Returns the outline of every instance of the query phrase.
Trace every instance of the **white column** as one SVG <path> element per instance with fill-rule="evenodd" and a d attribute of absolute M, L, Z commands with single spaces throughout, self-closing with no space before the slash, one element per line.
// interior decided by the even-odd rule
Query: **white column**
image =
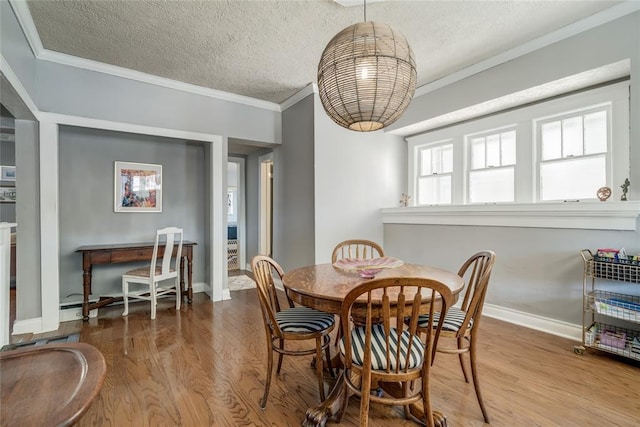
<path fill-rule="evenodd" d="M 228 153 L 226 136 L 222 138 L 216 138 L 212 141 L 210 153 L 211 175 L 211 204 L 210 209 L 211 215 L 210 224 L 212 248 L 210 254 L 212 298 L 213 302 L 230 298 L 227 283 L 227 268 L 226 228 L 227 208 L 227 165 Z"/>
<path fill-rule="evenodd" d="M 17 224 L 4 222 L 0 224 L 0 320 L 1 324 L 0 337 L 0 347 L 9 344 L 10 330 L 10 268 L 11 228 Z"/>
<path fill-rule="evenodd" d="M 39 128 L 40 132 L 40 219 L 41 259 L 42 309 L 42 332 L 56 330 L 59 325 L 59 225 L 58 190 L 58 170 L 59 166 L 58 157 L 58 126 L 56 122 L 41 120 Z"/>

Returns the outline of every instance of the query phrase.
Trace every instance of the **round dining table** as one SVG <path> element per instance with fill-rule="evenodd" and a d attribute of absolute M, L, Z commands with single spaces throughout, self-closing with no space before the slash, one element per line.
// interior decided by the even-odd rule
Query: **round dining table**
<path fill-rule="evenodd" d="M 329 263 L 306 266 L 289 271 L 282 278 L 283 284 L 289 297 L 295 302 L 301 305 L 334 314 L 340 315 L 343 298 L 355 287 L 373 279 L 362 277 L 359 271 L 340 268 Z M 375 275 L 375 279 L 384 278 L 424 278 L 438 281 L 447 285 L 456 299 L 464 287 L 464 280 L 455 273 L 442 269 L 430 266 L 406 263 L 397 267 L 380 269 Z M 345 400 L 344 378 L 340 375 L 328 397 L 319 405 L 308 409 L 302 426 L 324 426 L 328 419 L 336 419 L 336 415 L 340 413 Z M 395 384 L 388 384 L 384 383 L 383 388 L 387 393 L 397 396 L 402 390 Z M 436 425 L 446 425 L 446 418 L 440 411 L 433 411 Z M 411 406 L 411 413 L 421 420 L 423 412 L 422 406 L 418 403 Z"/>

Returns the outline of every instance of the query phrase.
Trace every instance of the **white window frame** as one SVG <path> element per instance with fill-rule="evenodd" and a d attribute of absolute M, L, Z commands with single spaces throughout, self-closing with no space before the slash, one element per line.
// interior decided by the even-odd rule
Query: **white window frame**
<path fill-rule="evenodd" d="M 514 187 L 513 202 L 490 202 L 493 203 L 512 203 L 516 200 L 517 164 L 518 131 L 517 126 L 511 124 L 506 126 L 465 135 L 464 134 L 465 150 L 466 155 L 464 164 L 465 184 L 463 198 L 466 204 L 484 204 L 488 202 L 471 202 L 470 198 L 471 174 L 473 172 L 486 170 L 509 169 L 513 169 L 514 173 Z M 510 131 L 515 131 L 516 147 L 516 159 L 513 165 L 503 165 L 501 160 L 499 166 L 488 166 L 478 169 L 472 169 L 472 139 L 480 137 L 486 137 L 497 134 L 499 135 Z M 502 156 L 502 148 L 500 148 L 500 153 Z M 485 143 L 485 154 L 486 152 L 486 141 Z M 486 153 L 485 155 L 485 164 L 486 162 Z"/>
<path fill-rule="evenodd" d="M 630 175 L 629 126 L 629 79 L 593 89 L 559 97 L 543 102 L 436 130 L 406 137 L 408 145 L 408 189 L 410 195 L 415 196 L 417 161 L 415 147 L 446 140 L 454 141 L 454 167 L 452 185 L 452 206 L 418 206 L 414 196 L 410 207 L 382 209 L 384 223 L 394 223 L 470 225 L 488 225 L 528 227 L 616 229 L 635 230 L 640 202 L 619 202 L 621 193 L 620 185 Z M 534 121 L 611 101 L 610 140 L 611 146 L 608 150 L 611 157 L 607 181 L 611 183 L 612 195 L 608 202 L 586 201 L 580 203 L 538 202 L 538 189 L 539 175 L 537 169 L 538 155 Z M 516 170 L 516 203 L 482 205 L 465 203 L 467 187 L 464 135 L 505 127 L 512 124 L 517 125 Z"/>
<path fill-rule="evenodd" d="M 536 190 L 536 202 L 541 203 L 554 202 L 542 200 L 541 175 L 541 166 L 546 163 L 562 161 L 567 161 L 571 159 L 582 158 L 584 159 L 600 155 L 603 153 L 577 156 L 565 156 L 555 159 L 543 160 L 542 151 L 542 136 L 541 127 L 546 123 L 584 115 L 595 112 L 605 111 L 607 118 L 607 145 L 605 154 L 606 179 L 605 186 L 611 187 L 614 185 L 613 180 L 614 157 L 613 153 L 614 149 L 613 140 L 612 122 L 613 118 L 612 109 L 613 102 L 606 102 L 577 109 L 550 116 L 534 119 L 534 140 L 536 156 L 535 178 Z M 597 200 L 597 196 L 594 191 L 593 197 L 580 200 Z"/>
<path fill-rule="evenodd" d="M 424 144 L 417 146 L 413 152 L 415 159 L 413 160 L 415 163 L 416 176 L 413 181 L 412 194 L 415 194 L 415 200 L 417 201 L 418 197 L 419 179 L 424 178 L 431 177 L 435 175 L 440 177 L 445 176 L 451 176 L 451 193 L 450 202 L 445 204 L 449 205 L 453 203 L 453 197 L 454 191 L 453 187 L 455 166 L 455 146 L 452 140 L 442 140 Z M 454 158 L 451 172 L 443 172 L 433 173 L 429 175 L 422 175 L 421 172 L 422 168 L 420 163 L 422 156 L 422 151 L 427 150 L 433 150 L 434 148 L 447 146 L 451 144 Z"/>

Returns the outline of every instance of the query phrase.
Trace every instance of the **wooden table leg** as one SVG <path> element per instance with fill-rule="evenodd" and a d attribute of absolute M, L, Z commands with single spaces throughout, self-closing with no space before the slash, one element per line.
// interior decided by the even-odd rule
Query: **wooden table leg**
<path fill-rule="evenodd" d="M 180 294 L 181 298 L 185 296 L 185 295 L 188 296 L 188 292 L 186 291 L 184 278 L 185 260 L 186 256 L 185 258 L 184 256 L 180 258 Z"/>
<path fill-rule="evenodd" d="M 381 382 L 380 387 L 388 394 L 394 397 L 403 397 L 402 386 L 398 383 Z M 420 421 L 420 424 L 425 424 L 421 421 L 424 419 L 424 409 L 421 401 L 410 405 L 410 412 L 416 419 Z M 434 422 L 436 427 L 447 427 L 447 417 L 441 412 L 436 410 L 432 410 Z"/>
<path fill-rule="evenodd" d="M 89 296 L 91 293 L 91 275 L 92 273 L 91 268 L 91 264 L 84 263 L 83 268 L 83 298 L 82 311 L 83 321 L 88 321 L 90 312 L 89 305 Z"/>
<path fill-rule="evenodd" d="M 188 275 L 187 279 L 188 281 L 187 298 L 188 304 L 192 303 L 193 296 L 192 281 L 192 257 L 188 257 L 187 259 L 188 269 L 187 271 Z"/>
<path fill-rule="evenodd" d="M 329 419 L 336 420 L 337 415 L 341 413 L 344 409 L 345 398 L 344 393 L 346 392 L 344 384 L 344 370 L 338 378 L 328 397 L 320 405 L 307 409 L 305 419 L 302 423 L 302 427 L 310 427 L 315 426 L 324 427 Z"/>

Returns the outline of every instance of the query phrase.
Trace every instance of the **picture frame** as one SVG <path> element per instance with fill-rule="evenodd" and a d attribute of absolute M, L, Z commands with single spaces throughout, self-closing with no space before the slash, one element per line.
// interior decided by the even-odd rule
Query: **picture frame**
<path fill-rule="evenodd" d="M 162 212 L 162 165 L 118 161 L 114 161 L 114 212 Z"/>
<path fill-rule="evenodd" d="M 14 166 L 6 166 L 2 165 L 4 166 L 0 166 L 0 181 L 16 181 L 16 167 Z"/>
<path fill-rule="evenodd" d="M 15 203 L 16 201 L 16 187 L 14 186 L 0 186 L 0 203 Z"/>

